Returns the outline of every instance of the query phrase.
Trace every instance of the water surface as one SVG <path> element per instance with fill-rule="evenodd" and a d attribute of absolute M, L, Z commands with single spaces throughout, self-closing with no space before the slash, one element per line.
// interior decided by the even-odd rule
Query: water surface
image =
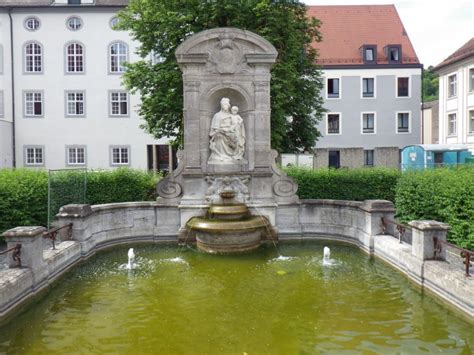
<path fill-rule="evenodd" d="M 71 354 L 75 353 L 92 354 L 112 353 L 135 354 L 150 353 L 173 354 L 297 354 L 330 353 L 424 353 L 469 354 L 474 351 L 474 327 L 457 313 L 444 307 L 430 296 L 423 294 L 400 274 L 380 261 L 371 259 L 354 247 L 341 244 L 330 245 L 332 262 L 323 266 L 323 243 L 308 243 L 301 245 L 280 245 L 281 258 L 273 248 L 263 249 L 255 253 L 235 256 L 206 255 L 187 248 L 155 246 L 135 247 L 138 268 L 126 271 L 127 248 L 120 248 L 101 253 L 75 269 L 21 313 L 0 329 L 0 353 L 23 354 Z"/>

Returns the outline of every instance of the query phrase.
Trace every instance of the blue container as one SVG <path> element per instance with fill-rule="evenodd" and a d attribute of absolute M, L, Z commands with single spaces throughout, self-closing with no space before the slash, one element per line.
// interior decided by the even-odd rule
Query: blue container
<path fill-rule="evenodd" d="M 442 166 L 453 166 L 466 163 L 472 155 L 469 151 L 466 145 L 456 144 L 427 144 L 423 145 L 410 145 L 402 149 L 401 154 L 401 167 L 402 171 L 407 170 L 432 168 Z"/>

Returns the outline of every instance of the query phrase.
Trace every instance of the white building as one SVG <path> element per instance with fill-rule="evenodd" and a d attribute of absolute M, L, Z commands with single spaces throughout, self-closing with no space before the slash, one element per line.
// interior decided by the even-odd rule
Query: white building
<path fill-rule="evenodd" d="M 322 22 L 321 27 L 322 41 L 312 44 L 318 51 L 317 63 L 321 66 L 324 78 L 324 107 L 328 109 L 318 127 L 322 135 L 316 144 L 315 167 L 340 167 L 383 166 L 398 167 L 400 162 L 399 153 L 404 146 L 421 143 L 421 122 L 420 118 L 421 96 L 421 80 L 422 68 L 411 42 L 394 5 L 324 5 L 309 7 L 309 14 Z"/>
<path fill-rule="evenodd" d="M 1 0 L 0 5 L 0 167 L 41 167 L 52 169 L 75 167 L 102 168 L 125 166 L 143 169 L 155 167 L 168 168 L 168 147 L 165 140 L 156 140 L 139 127 L 141 122 L 137 112 L 140 97 L 127 93 L 121 83 L 124 62 L 138 60 L 135 50 L 137 45 L 126 32 L 112 29 L 117 14 L 129 1 L 123 0 Z"/>
<path fill-rule="evenodd" d="M 452 144 L 454 143 L 467 144 L 471 152 L 474 152 L 474 38 L 471 38 L 468 42 L 435 67 L 435 72 L 439 74 L 439 144 Z"/>

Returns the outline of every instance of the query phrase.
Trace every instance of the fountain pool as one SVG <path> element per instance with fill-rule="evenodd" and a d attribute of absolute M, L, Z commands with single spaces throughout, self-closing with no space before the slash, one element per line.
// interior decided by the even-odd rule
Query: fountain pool
<path fill-rule="evenodd" d="M 46 353 L 51 354 L 78 353 L 227 353 L 243 354 L 280 353 L 284 354 L 350 350 L 383 353 L 413 353 L 418 352 L 471 353 L 474 349 L 474 335 L 471 324 L 429 296 L 422 293 L 403 276 L 378 260 L 370 259 L 356 247 L 344 244 L 309 242 L 302 244 L 280 244 L 280 258 L 273 248 L 262 248 L 250 254 L 217 256 L 198 252 L 190 248 L 155 246 L 134 247 L 136 269 L 126 270 L 128 248 L 122 247 L 103 252 L 74 269 L 8 323 L 0 327 L 0 353 Z M 326 244 L 330 247 L 332 264 L 323 264 L 323 248 Z"/>

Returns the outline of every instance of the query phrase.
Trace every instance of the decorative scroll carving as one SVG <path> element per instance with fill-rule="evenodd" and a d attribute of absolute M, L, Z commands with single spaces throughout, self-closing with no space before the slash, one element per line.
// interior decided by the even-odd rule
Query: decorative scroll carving
<path fill-rule="evenodd" d="M 284 198 L 296 198 L 297 200 L 296 194 L 298 187 L 296 183 L 276 166 L 275 161 L 279 154 L 273 149 L 270 154 L 272 162 L 272 170 L 276 179 L 273 184 L 272 188 L 275 195 Z"/>
<path fill-rule="evenodd" d="M 167 199 L 171 199 L 179 197 L 182 193 L 182 189 L 181 185 L 177 182 L 173 180 L 166 178 L 164 178 L 158 183 L 157 188 L 157 192 L 160 197 Z"/>
<path fill-rule="evenodd" d="M 244 72 L 249 70 L 248 66 L 245 59 L 245 56 L 241 49 L 236 43 L 233 35 L 227 32 L 225 32 L 219 35 L 218 41 L 209 53 L 209 61 L 207 66 L 207 70 L 212 73 L 225 74 L 232 74 Z"/>
<path fill-rule="evenodd" d="M 184 85 L 185 91 L 190 92 L 199 92 L 199 90 L 201 83 L 196 81 L 187 81 L 183 83 L 185 84 Z"/>
<path fill-rule="evenodd" d="M 250 197 L 250 192 L 248 186 L 251 178 L 248 174 L 243 176 L 231 176 L 217 177 L 207 176 L 205 179 L 208 184 L 208 189 L 206 193 L 206 200 L 212 203 L 215 202 L 219 202 L 221 198 L 219 194 L 221 191 L 225 191 L 227 190 L 236 192 L 235 200 L 244 203 L 248 201 Z"/>

